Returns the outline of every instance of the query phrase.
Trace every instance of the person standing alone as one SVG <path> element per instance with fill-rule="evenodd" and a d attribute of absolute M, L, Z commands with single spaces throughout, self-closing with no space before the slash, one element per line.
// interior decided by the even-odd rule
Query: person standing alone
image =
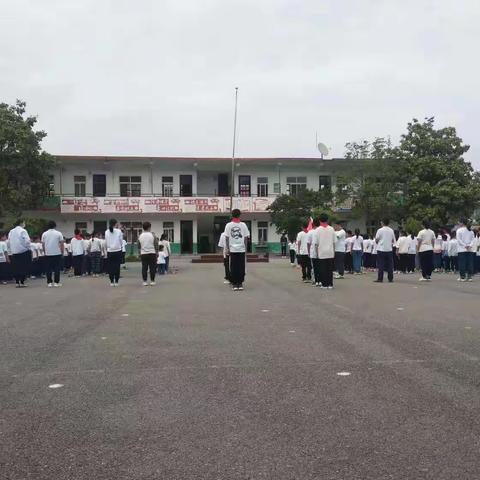
<path fill-rule="evenodd" d="M 433 270 L 433 263 L 434 255 L 433 251 L 435 243 L 435 235 L 434 231 L 430 229 L 430 221 L 426 219 L 422 222 L 424 227 L 417 235 L 417 248 L 419 256 L 419 260 L 422 273 L 422 277 L 418 280 L 423 281 L 430 281 Z"/>
<path fill-rule="evenodd" d="M 47 230 L 42 235 L 41 240 L 45 257 L 45 261 L 47 282 L 47 287 L 61 287 L 60 278 L 60 272 L 62 265 L 62 260 L 64 252 L 64 238 L 61 232 L 56 229 L 56 224 L 53 220 L 47 223 Z M 52 281 L 52 271 L 53 273 L 53 284 Z"/>
<path fill-rule="evenodd" d="M 232 212 L 232 220 L 225 226 L 225 233 L 226 247 L 230 254 L 230 280 L 234 291 L 243 290 L 243 284 L 245 276 L 246 247 L 250 233 L 245 223 L 240 220 L 241 213 L 239 209 L 234 209 Z"/>
<path fill-rule="evenodd" d="M 475 236 L 471 228 L 469 221 L 463 218 L 460 222 L 460 226 L 456 232 L 456 236 L 458 247 L 458 261 L 460 274 L 459 281 L 463 282 L 467 281 L 471 282 L 474 272 L 474 254 L 473 250 L 475 241 Z"/>
<path fill-rule="evenodd" d="M 334 267 L 335 245 L 337 238 L 334 228 L 328 224 L 328 215 L 324 213 L 319 216 L 320 226 L 315 231 L 313 243 L 316 249 L 316 253 L 318 258 L 318 264 L 320 275 L 321 288 L 333 289 L 333 271 Z"/>
<path fill-rule="evenodd" d="M 25 287 L 25 280 L 29 272 L 31 261 L 31 243 L 30 238 L 25 228 L 25 222 L 22 220 L 18 220 L 15 224 L 14 228 L 9 231 L 7 245 L 11 254 L 10 258 L 13 276 L 15 279 L 17 288 Z"/>
<path fill-rule="evenodd" d="M 157 266 L 158 244 L 158 240 L 151 231 L 151 223 L 147 221 L 142 224 L 143 230 L 138 239 L 138 246 L 139 248 L 142 266 L 142 270 L 143 286 L 147 286 L 147 275 L 149 270 L 150 278 L 150 286 L 155 286 L 155 277 Z"/>
<path fill-rule="evenodd" d="M 377 263 L 378 267 L 377 278 L 374 282 L 379 283 L 383 283 L 384 272 L 386 269 L 388 276 L 388 280 L 391 284 L 393 281 L 393 246 L 396 240 L 393 229 L 389 227 L 389 219 L 384 219 L 381 223 L 382 227 L 378 229 L 375 237 L 375 241 L 377 245 Z"/>
<path fill-rule="evenodd" d="M 118 286 L 120 275 L 120 266 L 122 261 L 123 239 L 122 231 L 118 227 L 118 223 L 116 219 L 111 219 L 109 222 L 109 227 L 105 233 L 105 243 L 107 251 L 107 260 L 109 277 L 111 286 L 114 287 Z"/>

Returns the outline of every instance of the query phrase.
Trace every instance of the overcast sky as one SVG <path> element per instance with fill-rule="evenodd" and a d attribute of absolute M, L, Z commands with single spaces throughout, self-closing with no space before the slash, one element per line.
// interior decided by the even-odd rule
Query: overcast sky
<path fill-rule="evenodd" d="M 53 154 L 231 156 L 234 97 L 234 87 L 239 86 L 238 133 L 238 156 L 316 156 L 315 133 L 330 147 L 332 156 L 343 156 L 345 142 L 389 135 L 396 142 L 412 117 L 436 116 L 438 126 L 453 125 L 471 149 L 467 158 L 480 168 L 478 124 L 480 116 L 479 88 L 480 0 L 469 0 L 61 0 L 0 0 L 0 101 L 13 103 L 17 97 L 27 101 L 29 113 L 38 115 L 40 127 L 49 132 L 44 147 Z"/>

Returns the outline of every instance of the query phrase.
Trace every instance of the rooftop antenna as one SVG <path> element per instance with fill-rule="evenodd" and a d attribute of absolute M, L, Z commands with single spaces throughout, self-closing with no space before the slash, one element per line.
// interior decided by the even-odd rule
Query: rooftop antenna
<path fill-rule="evenodd" d="M 324 156 L 328 156 L 329 152 L 328 147 L 323 143 L 318 143 L 317 141 L 317 148 L 321 155 L 321 158 L 323 161 L 324 157 Z"/>

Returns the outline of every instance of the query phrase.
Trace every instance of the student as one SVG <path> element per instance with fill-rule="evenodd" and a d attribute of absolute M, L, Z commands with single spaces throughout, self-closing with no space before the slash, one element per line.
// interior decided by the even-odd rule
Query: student
<path fill-rule="evenodd" d="M 79 229 L 74 229 L 74 236 L 71 240 L 70 245 L 71 245 L 72 259 L 73 273 L 75 278 L 79 278 L 82 276 L 84 263 L 85 247 L 84 240 Z"/>
<path fill-rule="evenodd" d="M 452 231 L 450 240 L 448 243 L 448 254 L 450 262 L 450 270 L 454 273 L 458 272 L 458 243 L 456 237 L 456 232 Z"/>
<path fill-rule="evenodd" d="M 171 254 L 171 247 L 170 243 L 166 234 L 164 234 L 166 233 L 162 234 L 160 240 L 160 244 L 164 246 L 163 252 L 165 256 L 165 273 L 167 274 L 169 271 L 169 261 Z"/>
<path fill-rule="evenodd" d="M 442 268 L 442 246 L 443 244 L 442 233 L 439 232 L 436 237 L 435 239 L 433 252 L 433 256 L 434 272 L 436 273 L 441 272 Z"/>
<path fill-rule="evenodd" d="M 463 282 L 467 281 L 471 282 L 472 280 L 474 269 L 474 258 L 475 252 L 473 252 L 474 242 L 474 234 L 472 230 L 469 221 L 463 218 L 460 222 L 460 227 L 456 230 L 456 235 L 458 246 L 458 260 L 460 275 L 459 281 Z"/>
<path fill-rule="evenodd" d="M 336 279 L 344 279 L 345 266 L 346 244 L 346 233 L 341 224 L 337 223 L 334 227 L 336 237 L 334 259 L 336 275 L 335 276 Z"/>
<path fill-rule="evenodd" d="M 371 271 L 374 272 L 377 268 L 377 244 L 374 238 L 372 238 L 372 246 L 371 267 Z"/>
<path fill-rule="evenodd" d="M 235 291 L 243 290 L 243 285 L 245 274 L 246 249 L 248 240 L 250 233 L 245 223 L 240 221 L 241 213 L 239 209 L 234 209 L 232 212 L 232 221 L 227 224 L 225 228 L 226 246 L 230 254 L 230 273 L 232 288 Z"/>
<path fill-rule="evenodd" d="M 108 265 L 107 256 L 106 241 L 105 243 L 104 235 L 99 234 L 99 238 L 101 243 L 101 274 L 104 275 L 108 273 L 107 270 Z"/>
<path fill-rule="evenodd" d="M 389 226 L 389 219 L 385 218 L 381 223 L 381 228 L 376 232 L 375 241 L 377 245 L 377 260 L 378 266 L 377 279 L 373 282 L 379 283 L 383 283 L 384 272 L 386 269 L 388 276 L 388 280 L 391 284 L 393 281 L 393 246 L 395 242 L 395 235 L 393 230 Z"/>
<path fill-rule="evenodd" d="M 6 236 L 4 232 L 0 232 L 0 281 L 4 286 L 10 279 L 10 259 L 8 253 L 8 249 L 6 240 Z"/>
<path fill-rule="evenodd" d="M 159 251 L 157 261 L 158 269 L 158 273 L 163 276 L 166 272 L 166 265 L 167 265 L 166 261 L 167 257 L 166 257 L 164 249 L 164 245 L 160 244 L 159 245 Z"/>
<path fill-rule="evenodd" d="M 30 254 L 31 258 L 30 269 L 30 279 L 35 279 L 41 276 L 41 271 L 42 271 L 39 259 L 40 256 L 38 243 L 39 237 L 35 236 L 32 239 L 30 246 Z"/>
<path fill-rule="evenodd" d="M 68 274 L 70 270 L 72 265 L 71 262 L 71 254 L 70 239 L 66 239 L 64 246 L 63 264 L 63 268 L 64 274 Z"/>
<path fill-rule="evenodd" d="M 475 232 L 475 236 L 474 251 L 473 250 L 474 256 L 474 268 L 475 274 L 476 274 L 480 273 L 480 230 L 476 230 Z"/>
<path fill-rule="evenodd" d="M 105 243 L 107 251 L 107 256 L 108 272 L 111 286 L 117 288 L 120 276 L 120 267 L 122 260 L 122 252 L 124 247 L 122 231 L 118 227 L 118 223 L 116 219 L 110 219 L 108 228 L 105 233 Z"/>
<path fill-rule="evenodd" d="M 371 257 L 372 241 L 369 236 L 370 235 L 366 234 L 363 241 L 363 266 L 368 272 L 371 267 Z"/>
<path fill-rule="evenodd" d="M 395 241 L 392 248 L 393 263 L 394 273 L 398 274 L 400 266 L 399 263 L 399 258 L 397 252 L 398 252 L 398 248 L 397 244 L 399 236 L 399 232 L 398 231 L 394 231 L 395 237 Z"/>
<path fill-rule="evenodd" d="M 353 274 L 353 259 L 352 254 L 353 238 L 353 234 L 351 230 L 346 231 L 345 250 L 345 270 L 346 270 L 348 274 Z"/>
<path fill-rule="evenodd" d="M 321 288 L 333 289 L 333 275 L 335 251 L 335 245 L 337 238 L 334 228 L 328 224 L 328 214 L 322 213 L 319 218 L 320 226 L 315 231 L 315 237 L 314 244 L 317 251 L 316 253 L 318 257 L 319 263 Z"/>
<path fill-rule="evenodd" d="M 84 251 L 85 253 L 83 259 L 83 264 L 82 269 L 83 275 L 88 276 L 92 275 L 92 263 L 91 259 L 90 250 L 92 235 L 85 233 L 83 243 L 84 241 Z"/>
<path fill-rule="evenodd" d="M 289 246 L 290 263 L 292 267 L 295 267 L 295 262 L 297 254 L 297 246 L 296 242 L 292 239 L 290 237 L 288 246 Z"/>
<path fill-rule="evenodd" d="M 281 254 L 282 258 L 287 258 L 287 244 L 288 242 L 285 233 L 283 233 L 280 240 L 281 248 Z"/>
<path fill-rule="evenodd" d="M 360 234 L 360 230 L 355 228 L 355 234 L 352 238 L 352 258 L 354 274 L 359 276 L 361 273 L 362 260 L 363 252 L 363 238 Z"/>
<path fill-rule="evenodd" d="M 408 238 L 406 232 L 402 230 L 399 237 L 397 241 L 397 253 L 399 260 L 399 268 L 402 273 L 405 274 L 407 273 L 408 263 L 408 254 L 410 243 Z"/>
<path fill-rule="evenodd" d="M 450 261 L 448 253 L 448 248 L 450 240 L 448 238 L 446 233 L 442 233 L 442 268 L 445 273 L 450 273 Z"/>
<path fill-rule="evenodd" d="M 226 241 L 225 232 L 222 232 L 219 239 L 218 246 L 218 247 L 222 249 L 223 256 L 224 272 L 224 284 L 230 284 L 230 271 L 229 267 L 230 259 L 229 253 L 226 247 Z"/>
<path fill-rule="evenodd" d="M 25 228 L 25 222 L 22 220 L 18 220 L 15 224 L 14 228 L 9 231 L 7 243 L 8 249 L 11 254 L 10 258 L 13 276 L 15 280 L 17 288 L 25 287 L 25 281 L 30 269 L 31 261 L 31 254 L 30 249 L 31 243 L 30 238 Z"/>
<path fill-rule="evenodd" d="M 409 274 L 413 274 L 415 273 L 416 263 L 417 243 L 417 239 L 416 237 L 413 233 L 409 233 L 411 234 L 407 237 L 408 239 L 408 255 L 407 270 Z"/>
<path fill-rule="evenodd" d="M 158 244 L 158 240 L 151 231 L 151 223 L 147 221 L 142 224 L 143 230 L 138 239 L 138 247 L 140 254 L 142 266 L 142 272 L 143 286 L 147 286 L 147 275 L 149 270 L 150 276 L 150 286 L 155 286 L 155 277 L 157 266 Z"/>
<path fill-rule="evenodd" d="M 320 265 L 320 261 L 318 257 L 318 246 L 316 242 L 317 240 L 317 234 L 316 230 L 320 227 L 320 221 L 317 217 L 313 219 L 312 224 L 313 228 L 308 233 L 309 255 L 312 266 L 313 271 L 313 275 L 312 286 L 321 286 Z"/>
<path fill-rule="evenodd" d="M 62 259 L 64 252 L 64 238 L 61 232 L 56 229 L 56 223 L 53 221 L 49 221 L 47 225 L 47 230 L 43 233 L 41 238 L 42 246 L 45 256 L 45 265 L 47 281 L 47 287 L 61 287 L 60 278 L 60 272 L 62 264 Z M 52 281 L 52 271 L 53 273 L 53 284 Z"/>
<path fill-rule="evenodd" d="M 311 281 L 311 275 L 312 271 L 308 245 L 308 221 L 304 221 L 302 230 L 297 234 L 297 246 L 298 256 L 300 264 L 302 271 L 302 280 L 305 284 Z"/>
<path fill-rule="evenodd" d="M 90 241 L 89 248 L 89 252 L 90 262 L 92 273 L 94 278 L 97 278 L 102 272 L 101 268 L 102 250 L 102 242 L 100 238 L 99 232 L 94 232 Z"/>
<path fill-rule="evenodd" d="M 126 254 L 127 242 L 126 240 L 122 238 L 122 248 L 121 253 L 122 251 L 121 260 L 121 265 L 124 270 L 128 269 L 127 268 L 126 263 Z M 122 234 L 123 236 L 123 231 Z"/>
<path fill-rule="evenodd" d="M 433 268 L 433 250 L 435 243 L 435 233 L 430 228 L 430 223 L 428 219 L 426 219 L 422 222 L 424 227 L 417 235 L 417 249 L 419 257 L 422 274 L 420 281 L 430 281 Z"/>

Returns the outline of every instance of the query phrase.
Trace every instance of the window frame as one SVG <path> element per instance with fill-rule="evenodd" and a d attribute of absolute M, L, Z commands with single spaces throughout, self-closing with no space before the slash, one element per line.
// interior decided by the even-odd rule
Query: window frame
<path fill-rule="evenodd" d="M 121 197 L 141 197 L 142 193 L 142 177 L 137 175 L 123 175 L 119 177 L 119 186 L 120 193 L 119 191 Z"/>
<path fill-rule="evenodd" d="M 171 221 L 163 221 L 162 226 L 163 234 L 167 235 L 167 239 L 170 243 L 174 243 L 175 231 L 175 222 Z"/>

